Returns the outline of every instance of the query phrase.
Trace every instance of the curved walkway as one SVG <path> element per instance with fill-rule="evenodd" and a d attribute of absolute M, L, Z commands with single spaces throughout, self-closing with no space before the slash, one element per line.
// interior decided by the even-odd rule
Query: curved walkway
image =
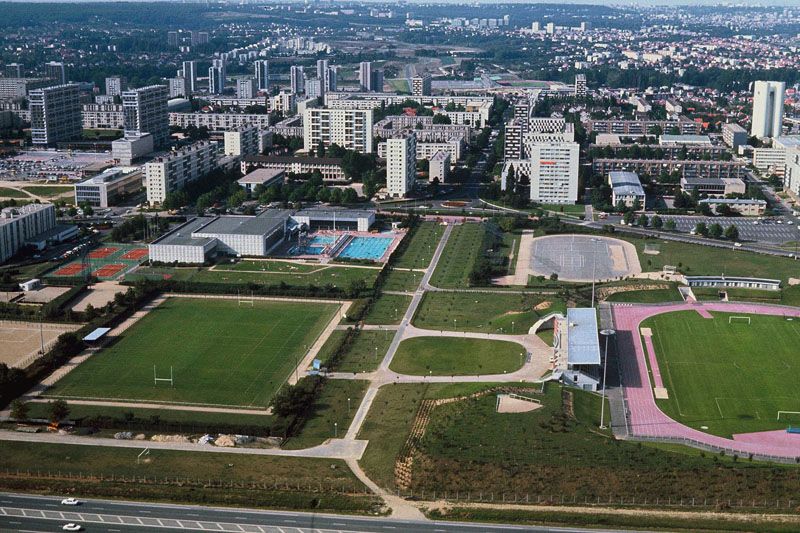
<path fill-rule="evenodd" d="M 679 441 L 692 446 L 727 450 L 742 455 L 752 454 L 766 458 L 793 459 L 800 456 L 800 435 L 790 435 L 782 431 L 772 431 L 735 435 L 733 439 L 716 436 L 689 427 L 674 420 L 662 412 L 656 403 L 646 360 L 647 356 L 639 333 L 641 321 L 655 315 L 677 311 L 696 311 L 702 315 L 712 311 L 791 316 L 800 317 L 800 308 L 794 308 L 761 304 L 710 302 L 705 304 L 689 303 L 650 306 L 625 304 L 613 305 L 612 310 L 616 330 L 623 392 L 627 406 L 629 432 L 631 436 L 649 439 Z M 650 359 L 655 374 L 659 375 L 654 352 Z"/>

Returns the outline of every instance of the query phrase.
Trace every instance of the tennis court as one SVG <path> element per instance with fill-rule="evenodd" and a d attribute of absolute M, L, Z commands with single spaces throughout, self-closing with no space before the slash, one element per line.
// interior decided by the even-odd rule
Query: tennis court
<path fill-rule="evenodd" d="M 78 258 L 56 267 L 48 273 L 45 277 L 84 277 L 90 272 L 94 276 L 102 280 L 111 280 L 116 279 L 126 272 L 137 266 L 147 259 L 149 250 L 141 245 L 114 243 L 109 243 L 89 251 L 84 258 Z"/>

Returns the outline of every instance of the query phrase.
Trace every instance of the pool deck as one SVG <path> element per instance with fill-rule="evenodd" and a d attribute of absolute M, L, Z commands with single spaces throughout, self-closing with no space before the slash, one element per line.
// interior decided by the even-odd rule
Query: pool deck
<path fill-rule="evenodd" d="M 317 237 L 341 236 L 346 235 L 350 237 L 373 238 L 391 238 L 392 241 L 383 253 L 381 257 L 372 260 L 378 263 L 385 263 L 396 249 L 406 234 L 406 230 L 384 232 L 384 233 L 363 232 L 355 231 L 334 232 L 331 230 L 321 230 L 311 235 L 311 241 Z M 292 255 L 290 259 L 310 259 L 323 262 L 338 257 L 342 250 L 347 249 L 347 244 L 333 256 L 330 256 L 325 253 L 319 254 L 312 254 Z M 309 246 L 318 246 L 313 244 L 309 244 Z M 331 245 L 325 244 L 326 248 Z"/>

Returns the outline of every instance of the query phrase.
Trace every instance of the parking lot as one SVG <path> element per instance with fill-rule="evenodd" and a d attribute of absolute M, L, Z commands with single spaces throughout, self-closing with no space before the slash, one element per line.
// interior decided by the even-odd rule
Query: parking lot
<path fill-rule="evenodd" d="M 54 181 L 59 179 L 76 180 L 82 178 L 86 168 L 95 165 L 110 165 L 113 161 L 110 153 L 78 152 L 47 150 L 30 150 L 9 158 L 0 160 L 0 175 L 4 180 L 15 181 Z"/>
<path fill-rule="evenodd" d="M 760 219 L 745 217 L 715 217 L 693 216 L 680 216 L 660 215 L 664 221 L 671 219 L 675 221 L 677 231 L 687 233 L 694 229 L 698 223 L 703 222 L 710 226 L 715 223 L 720 224 L 724 229 L 733 224 L 737 226 L 741 240 L 779 244 L 787 242 L 800 240 L 800 230 L 795 225 L 794 219 L 788 217 Z"/>

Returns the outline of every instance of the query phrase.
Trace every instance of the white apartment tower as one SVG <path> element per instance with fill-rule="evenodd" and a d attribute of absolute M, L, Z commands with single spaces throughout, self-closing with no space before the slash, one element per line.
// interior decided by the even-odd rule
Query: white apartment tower
<path fill-rule="evenodd" d="M 251 99 L 255 97 L 258 92 L 258 87 L 257 80 L 251 77 L 244 78 L 237 78 L 237 97 L 243 99 Z"/>
<path fill-rule="evenodd" d="M 304 149 L 308 151 L 315 150 L 321 142 L 326 148 L 332 144 L 336 144 L 345 148 L 363 153 L 373 153 L 373 110 L 328 109 L 324 108 L 306 108 L 304 116 Z"/>
<path fill-rule="evenodd" d="M 82 136 L 82 107 L 80 101 L 80 92 L 78 84 L 68 84 L 43 88 L 34 90 L 29 93 L 29 107 L 31 115 L 31 127 L 32 143 L 39 145 L 51 145 L 61 141 L 68 141 L 78 139 Z"/>
<path fill-rule="evenodd" d="M 372 91 L 372 62 L 364 61 L 359 64 L 359 78 L 360 90 L 366 92 Z"/>
<path fill-rule="evenodd" d="M 431 95 L 432 88 L 431 80 L 431 76 L 428 74 L 424 74 L 420 76 L 416 76 L 411 79 L 411 92 L 413 96 L 426 96 Z"/>
<path fill-rule="evenodd" d="M 225 61 L 221 59 L 215 59 L 208 71 L 209 94 L 220 94 L 224 91 L 226 76 L 226 68 Z"/>
<path fill-rule="evenodd" d="M 254 62 L 255 78 L 257 85 L 257 89 L 260 91 L 267 91 L 269 88 L 269 62 L 266 60 L 258 60 Z"/>
<path fill-rule="evenodd" d="M 197 70 L 197 65 L 195 61 L 184 61 L 182 64 L 182 76 L 186 81 L 186 89 L 191 93 L 196 92 L 197 88 L 197 77 L 198 79 Z"/>
<path fill-rule="evenodd" d="M 139 136 L 146 132 L 152 135 L 154 147 L 159 148 L 167 144 L 169 139 L 169 117 L 167 105 L 168 95 L 168 87 L 161 85 L 154 85 L 126 91 L 122 94 L 124 126 L 124 136 L 129 137 Z"/>
<path fill-rule="evenodd" d="M 785 83 L 773 81 L 755 81 L 754 86 L 753 109 L 751 135 L 760 139 L 780 136 L 782 130 Z"/>
<path fill-rule="evenodd" d="M 393 197 L 404 197 L 413 190 L 416 176 L 416 138 L 412 131 L 392 138 L 387 139 L 386 154 L 386 181 L 388 194 Z"/>
<path fill-rule="evenodd" d="M 170 78 L 168 81 L 169 91 L 169 98 L 173 98 L 184 97 L 188 96 L 185 78 L 181 77 L 174 78 Z"/>
<path fill-rule="evenodd" d="M 259 155 L 260 135 L 258 128 L 254 126 L 245 126 L 234 130 L 224 132 L 224 155 L 237 156 Z"/>
<path fill-rule="evenodd" d="M 121 96 L 123 91 L 126 89 L 126 82 L 125 78 L 118 76 L 108 77 L 105 80 L 105 89 L 106 95 L 111 96 Z"/>

